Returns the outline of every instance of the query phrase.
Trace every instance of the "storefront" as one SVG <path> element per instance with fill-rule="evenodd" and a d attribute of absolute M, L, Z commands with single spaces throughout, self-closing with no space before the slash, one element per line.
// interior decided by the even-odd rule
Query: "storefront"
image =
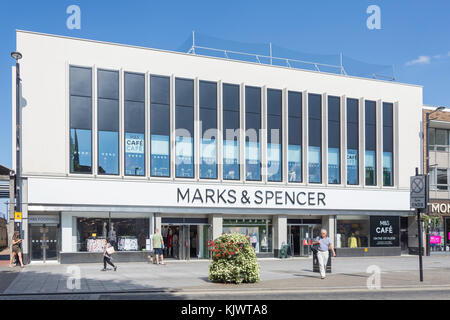
<path fill-rule="evenodd" d="M 57 262 L 59 258 L 61 238 L 60 237 L 60 215 L 45 215 L 41 214 L 39 215 L 30 215 L 28 221 L 29 231 L 29 238 L 30 258 L 31 262 L 44 263 L 53 262 Z"/>
<path fill-rule="evenodd" d="M 23 212 L 24 254 L 34 260 L 56 260 L 62 263 L 100 262 L 105 241 L 108 237 L 116 249 L 115 260 L 120 261 L 146 261 L 152 246 L 151 239 L 156 229 L 160 229 L 166 244 L 165 256 L 171 259 L 205 259 L 209 257 L 207 243 L 225 233 L 236 232 L 248 236 L 258 256 L 278 256 L 280 249 L 287 244 L 293 256 L 308 256 L 311 242 L 325 227 L 341 255 L 399 255 L 404 241 L 400 241 L 399 218 L 408 219 L 407 247 L 415 246 L 413 211 L 409 204 L 409 178 L 420 165 L 420 140 L 410 138 L 419 136 L 422 105 L 422 87 L 412 85 L 209 57 L 26 32 L 17 30 L 17 50 L 23 54 L 21 75 L 24 97 L 33 108 L 21 108 L 23 145 L 22 168 Z M 39 215 L 56 215 L 59 221 L 35 223 L 30 218 Z M 13 100 L 13 116 L 17 112 Z"/>
<path fill-rule="evenodd" d="M 337 216 L 336 239 L 335 246 L 340 256 L 352 256 L 400 255 L 402 251 L 400 237 L 400 216 Z"/>
<path fill-rule="evenodd" d="M 436 200 L 431 202 L 430 207 L 430 218 L 427 224 L 429 227 L 428 234 L 431 252 L 435 252 L 450 251 L 450 201 L 446 200 Z"/>

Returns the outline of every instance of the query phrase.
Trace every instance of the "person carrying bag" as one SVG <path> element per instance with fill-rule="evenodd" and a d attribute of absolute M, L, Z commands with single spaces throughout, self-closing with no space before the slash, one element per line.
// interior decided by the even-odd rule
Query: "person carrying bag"
<path fill-rule="evenodd" d="M 115 249 L 114 248 L 110 243 L 108 238 L 106 238 L 105 241 L 105 249 L 103 254 L 103 258 L 104 268 L 103 267 L 102 271 L 107 271 L 107 264 L 111 265 L 114 269 L 115 272 L 117 270 L 117 266 L 114 265 L 111 260 L 113 252 L 114 253 L 115 253 Z"/>

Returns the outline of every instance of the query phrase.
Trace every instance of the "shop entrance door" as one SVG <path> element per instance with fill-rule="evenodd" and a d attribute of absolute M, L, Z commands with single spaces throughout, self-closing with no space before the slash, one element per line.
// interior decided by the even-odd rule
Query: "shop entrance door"
<path fill-rule="evenodd" d="M 291 249 L 291 255 L 296 256 L 306 257 L 310 255 L 310 243 L 312 240 L 312 227 L 308 225 L 288 225 L 288 239 L 289 245 Z"/>
<path fill-rule="evenodd" d="M 200 259 L 208 258 L 209 254 L 207 244 L 210 237 L 210 230 L 209 225 L 202 225 L 187 224 L 183 225 L 165 225 L 168 229 L 168 233 L 171 237 L 170 246 L 168 239 L 165 239 L 166 244 L 165 257 L 172 258 L 181 260 Z"/>
<path fill-rule="evenodd" d="M 44 262 L 57 260 L 58 238 L 58 230 L 56 225 L 49 225 L 43 224 L 41 225 L 30 225 L 31 243 L 31 261 L 37 261 Z"/>

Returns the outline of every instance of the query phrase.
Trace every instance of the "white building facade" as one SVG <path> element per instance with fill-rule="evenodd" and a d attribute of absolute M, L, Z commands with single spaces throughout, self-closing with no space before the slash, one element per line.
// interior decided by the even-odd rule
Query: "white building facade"
<path fill-rule="evenodd" d="M 21 51 L 22 108 L 23 231 L 25 235 L 24 254 L 30 261 L 88 262 L 97 260 L 105 237 L 109 237 L 116 247 L 119 261 L 144 261 L 151 247 L 150 237 L 155 228 L 161 229 L 168 248 L 166 255 L 179 259 L 208 258 L 208 241 L 228 232 L 238 232 L 248 235 L 259 256 L 277 256 L 283 245 L 288 243 L 291 255 L 309 255 L 309 242 L 323 228 L 328 229 L 339 255 L 398 255 L 417 244 L 413 214 L 409 207 L 409 178 L 421 164 L 421 128 L 422 88 L 418 86 L 332 74 L 86 40 L 17 31 L 17 51 Z"/>

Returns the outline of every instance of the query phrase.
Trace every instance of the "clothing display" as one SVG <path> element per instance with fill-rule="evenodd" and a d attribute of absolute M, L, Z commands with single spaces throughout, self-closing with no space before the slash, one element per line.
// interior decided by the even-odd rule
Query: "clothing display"
<path fill-rule="evenodd" d="M 357 242 L 357 238 L 355 236 L 351 236 L 348 240 L 348 247 L 351 248 L 357 248 L 358 246 Z"/>
<path fill-rule="evenodd" d="M 123 237 L 118 237 L 118 251 L 138 251 L 138 239 L 135 237 L 121 236 Z"/>
<path fill-rule="evenodd" d="M 91 238 L 87 239 L 87 252 L 104 252 L 105 244 L 105 238 L 103 237 L 100 237 L 96 238 Z"/>

